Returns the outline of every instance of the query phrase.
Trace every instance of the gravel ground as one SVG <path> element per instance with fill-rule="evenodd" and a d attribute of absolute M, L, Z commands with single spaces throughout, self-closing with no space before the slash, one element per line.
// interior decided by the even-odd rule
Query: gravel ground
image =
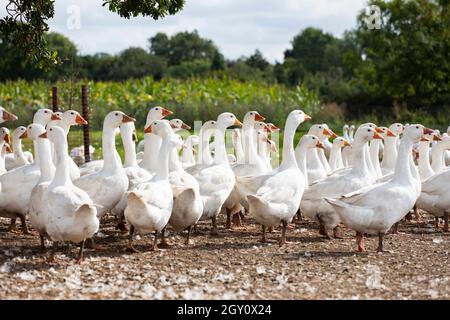
<path fill-rule="evenodd" d="M 184 246 L 182 236 L 170 234 L 169 239 L 173 244 L 172 248 L 150 253 L 151 237 L 144 237 L 135 241 L 136 247 L 144 253 L 132 254 L 125 252 L 127 242 L 126 234 L 120 234 L 114 230 L 115 220 L 109 216 L 103 221 L 98 243 L 108 247 L 103 251 L 86 250 L 84 261 L 79 265 L 74 262 L 78 250 L 73 245 L 69 252 L 62 251 L 57 255 L 58 261 L 50 264 L 46 262 L 46 254 L 41 250 L 38 236 L 17 234 L 6 232 L 9 221 L 0 218 L 0 299 L 244 299 L 450 299 L 449 234 L 434 230 L 431 217 L 423 216 L 426 223 L 418 224 L 413 221 L 401 223 L 398 234 L 385 236 L 385 248 L 391 252 L 376 253 L 377 237 L 366 238 L 366 253 L 355 252 L 354 232 L 345 228 L 342 233 L 351 238 L 342 240 L 326 240 L 317 235 L 315 223 L 297 222 L 295 229 L 288 231 L 288 240 L 294 242 L 280 248 L 276 242 L 280 234 L 276 231 L 268 236 L 269 244 L 259 244 L 260 228 L 250 219 L 246 219 L 246 229 L 225 230 L 223 217 L 219 220 L 220 236 L 196 235 L 192 237 L 194 244 L 188 247 Z M 209 223 L 203 222 L 199 224 L 199 231 L 209 231 Z"/>

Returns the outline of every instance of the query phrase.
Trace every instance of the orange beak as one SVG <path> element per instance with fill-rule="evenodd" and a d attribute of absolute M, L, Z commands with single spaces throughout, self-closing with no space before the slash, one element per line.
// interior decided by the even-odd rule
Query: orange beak
<path fill-rule="evenodd" d="M 379 139 L 384 140 L 384 139 L 379 133 L 375 131 L 373 138 L 374 139 Z"/>
<path fill-rule="evenodd" d="M 124 114 L 122 118 L 122 123 L 135 122 L 136 120 L 136 119 Z"/>
<path fill-rule="evenodd" d="M 316 146 L 318 148 L 325 149 L 325 148 L 322 142 L 321 141 L 317 141 Z"/>
<path fill-rule="evenodd" d="M 422 142 L 430 142 L 430 140 L 428 138 L 424 137 L 423 137 L 419 140 Z"/>
<path fill-rule="evenodd" d="M 144 129 L 144 133 L 152 133 L 152 129 L 151 125 L 149 126 Z"/>
<path fill-rule="evenodd" d="M 21 134 L 19 138 L 20 139 L 24 139 L 28 137 L 27 131 L 23 131 L 25 132 Z"/>
<path fill-rule="evenodd" d="M 327 135 L 331 137 L 332 138 L 336 138 L 337 136 L 334 132 L 329 129 L 325 128 L 324 127 L 323 134 L 326 135 Z"/>
<path fill-rule="evenodd" d="M 173 112 L 167 109 L 163 108 L 162 109 L 162 116 L 165 117 L 170 115 L 174 113 Z"/>
<path fill-rule="evenodd" d="M 255 121 L 264 121 L 265 119 L 265 117 L 264 117 L 257 112 L 255 112 Z"/>
<path fill-rule="evenodd" d="M 52 113 L 51 120 L 62 120 L 62 118 L 58 115 L 54 113 L 53 115 Z"/>
<path fill-rule="evenodd" d="M 442 141 L 442 140 L 441 136 L 437 135 L 438 134 L 433 134 L 433 141 Z"/>
<path fill-rule="evenodd" d="M 235 123 L 234 121 L 234 125 L 238 126 L 242 126 L 242 124 L 236 117 Z"/>
<path fill-rule="evenodd" d="M 184 129 L 189 130 L 192 128 L 190 126 L 183 122 L 181 128 Z"/>
<path fill-rule="evenodd" d="M 8 145 L 10 142 L 10 137 L 9 133 L 7 133 L 4 138 L 4 140 Z"/>
<path fill-rule="evenodd" d="M 307 121 L 312 119 L 312 117 L 306 114 L 304 114 L 304 121 Z"/>
<path fill-rule="evenodd" d="M 347 146 L 351 146 L 350 142 L 348 140 L 344 140 L 344 147 Z"/>
<path fill-rule="evenodd" d="M 378 133 L 383 133 L 383 129 L 379 127 L 375 127 L 374 130 Z"/>
<path fill-rule="evenodd" d="M 433 134 L 434 132 L 435 131 L 429 128 L 424 128 L 424 134 Z"/>
<path fill-rule="evenodd" d="M 75 119 L 75 122 L 80 125 L 87 125 L 88 123 L 82 116 L 78 114 Z"/>
<path fill-rule="evenodd" d="M 395 133 L 393 132 L 391 131 L 393 130 L 388 129 L 387 132 L 387 136 L 390 137 L 396 137 Z"/>
<path fill-rule="evenodd" d="M 8 153 L 12 153 L 13 151 L 10 145 L 7 143 L 8 144 L 5 144 L 7 154 Z"/>
<path fill-rule="evenodd" d="M 3 110 L 3 116 L 2 116 L 4 121 L 10 121 L 17 120 L 18 118 L 17 116 L 5 110 Z"/>
<path fill-rule="evenodd" d="M 38 138 L 48 138 L 47 133 L 47 131 L 42 134 L 38 136 L 40 137 Z"/>

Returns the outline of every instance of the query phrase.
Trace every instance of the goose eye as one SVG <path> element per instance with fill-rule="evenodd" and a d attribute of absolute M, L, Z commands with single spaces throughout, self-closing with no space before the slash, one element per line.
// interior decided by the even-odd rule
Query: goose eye
<path fill-rule="evenodd" d="M 71 112 L 71 115 L 74 115 L 74 112 Z"/>
<path fill-rule="evenodd" d="M 115 116 L 119 116 L 119 113 L 115 113 Z"/>
<path fill-rule="evenodd" d="M 45 110 L 44 113 L 48 113 L 49 112 Z"/>
<path fill-rule="evenodd" d="M 52 131 L 52 128 L 50 128 L 50 131 Z"/>
<path fill-rule="evenodd" d="M 312 137 L 313 140 L 315 140 L 315 137 Z"/>
<path fill-rule="evenodd" d="M 419 129 L 419 126 L 416 126 L 416 129 Z"/>
<path fill-rule="evenodd" d="M 372 130 L 369 129 L 366 131 L 370 132 Z"/>
<path fill-rule="evenodd" d="M 230 119 L 231 118 L 234 116 L 230 115 Z"/>

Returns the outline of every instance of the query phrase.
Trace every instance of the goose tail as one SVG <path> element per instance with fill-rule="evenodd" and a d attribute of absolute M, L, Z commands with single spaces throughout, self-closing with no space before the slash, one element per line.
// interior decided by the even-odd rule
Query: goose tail
<path fill-rule="evenodd" d="M 97 210 L 95 205 L 89 204 L 83 204 L 75 211 L 74 220 L 76 225 L 80 227 L 84 225 L 83 229 L 86 233 L 87 238 L 92 236 L 98 231 L 99 227 L 99 220 L 97 217 Z"/>

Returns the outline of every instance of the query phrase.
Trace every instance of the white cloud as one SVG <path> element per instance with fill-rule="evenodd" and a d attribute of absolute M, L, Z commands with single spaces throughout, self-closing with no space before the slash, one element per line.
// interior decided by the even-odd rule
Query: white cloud
<path fill-rule="evenodd" d="M 318 27 L 337 36 L 341 36 L 343 32 L 355 26 L 357 12 L 366 5 L 366 0 L 186 0 L 185 8 L 178 14 L 156 21 L 149 18 L 141 18 L 123 19 L 102 6 L 102 0 L 56 0 L 56 17 L 49 22 L 51 30 L 63 33 L 76 43 L 79 49 L 83 54 L 99 52 L 116 53 L 131 46 L 147 47 L 147 39 L 157 32 L 172 34 L 181 31 L 197 29 L 202 36 L 213 40 L 227 58 L 236 58 L 243 55 L 249 55 L 258 47 L 270 61 L 282 60 L 284 51 L 288 48 L 293 37 L 306 27 L 311 26 Z M 81 10 L 81 28 L 72 30 L 67 29 L 67 6 L 78 5 Z M 5 11 L 0 8 L 0 14 Z"/>

